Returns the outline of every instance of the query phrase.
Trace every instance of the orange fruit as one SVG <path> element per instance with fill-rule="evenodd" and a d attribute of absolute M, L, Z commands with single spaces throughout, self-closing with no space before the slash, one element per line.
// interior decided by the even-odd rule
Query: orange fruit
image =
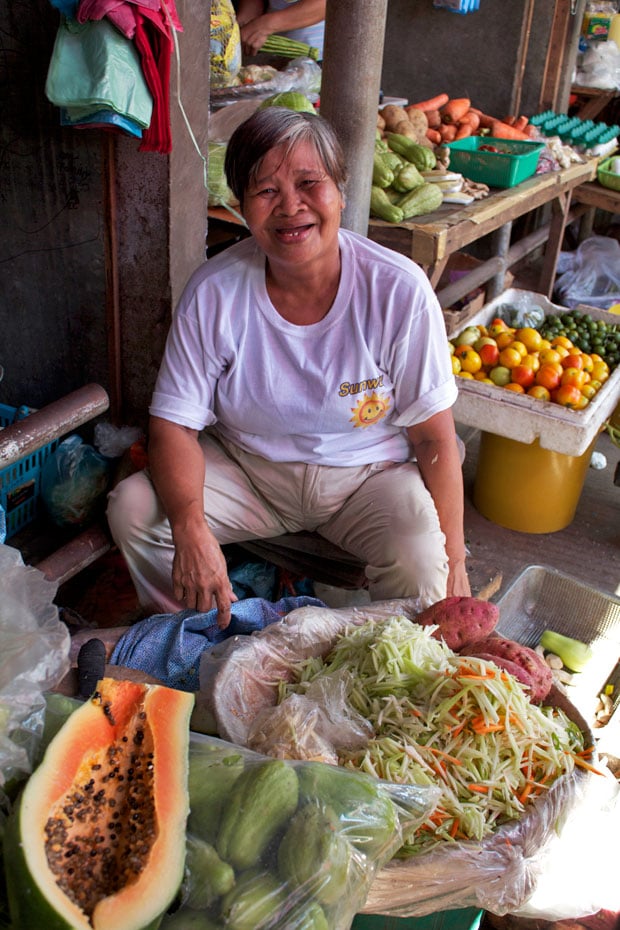
<path fill-rule="evenodd" d="M 552 393 L 551 397 L 554 402 L 566 407 L 576 409 L 581 402 L 582 395 L 580 389 L 574 385 L 570 384 L 562 384 Z"/>
<path fill-rule="evenodd" d="M 538 384 L 534 384 L 528 389 L 526 393 L 530 396 L 534 397 L 541 400 L 550 401 L 550 393 L 548 389 L 542 385 Z"/>

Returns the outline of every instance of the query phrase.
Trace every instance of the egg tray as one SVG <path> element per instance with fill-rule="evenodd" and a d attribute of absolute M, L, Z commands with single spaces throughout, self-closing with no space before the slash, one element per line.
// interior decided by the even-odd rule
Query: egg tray
<path fill-rule="evenodd" d="M 615 124 L 609 125 L 603 122 L 596 122 L 592 120 L 583 120 L 576 116 L 571 117 L 566 114 L 559 114 L 552 110 L 548 110 L 531 118 L 530 123 L 538 128 L 542 135 L 548 137 L 557 136 L 568 145 L 586 150 L 607 144 L 617 137 L 620 132 L 620 125 Z"/>

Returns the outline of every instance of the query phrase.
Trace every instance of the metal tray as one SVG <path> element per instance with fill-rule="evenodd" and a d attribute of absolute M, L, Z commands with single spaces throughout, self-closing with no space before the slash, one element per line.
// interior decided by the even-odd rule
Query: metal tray
<path fill-rule="evenodd" d="M 574 676 L 573 683 L 566 688 L 572 703 L 579 709 L 586 719 L 591 721 L 597 696 L 607 683 L 614 684 L 614 703 L 615 713 L 620 703 L 620 673 L 618 663 L 620 656 L 620 599 L 584 584 L 554 569 L 539 565 L 533 565 L 524 569 L 496 602 L 501 612 L 496 632 L 534 649 L 546 628 L 589 644 L 593 651 L 593 658 L 584 671 Z"/>

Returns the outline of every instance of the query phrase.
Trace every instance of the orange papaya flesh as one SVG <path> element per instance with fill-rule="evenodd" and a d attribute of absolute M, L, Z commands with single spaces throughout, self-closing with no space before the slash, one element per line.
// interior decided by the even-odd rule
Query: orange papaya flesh
<path fill-rule="evenodd" d="M 194 695 L 160 686 L 103 678 L 91 699 L 74 711 L 49 744 L 41 763 L 30 777 L 9 819 L 5 839 L 5 864 L 11 920 L 16 930 L 155 930 L 183 881 L 189 801 L 188 784 L 189 721 Z"/>

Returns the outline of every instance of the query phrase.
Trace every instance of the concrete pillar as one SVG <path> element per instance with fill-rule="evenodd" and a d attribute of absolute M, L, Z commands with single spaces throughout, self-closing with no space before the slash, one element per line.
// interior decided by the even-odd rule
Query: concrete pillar
<path fill-rule="evenodd" d="M 387 6 L 387 0 L 357 0 L 353 3 L 336 0 L 327 0 L 324 58 L 322 68 L 321 113 L 335 128 L 343 145 L 349 173 L 342 226 L 363 235 L 367 235 L 375 132 L 379 97 Z"/>

